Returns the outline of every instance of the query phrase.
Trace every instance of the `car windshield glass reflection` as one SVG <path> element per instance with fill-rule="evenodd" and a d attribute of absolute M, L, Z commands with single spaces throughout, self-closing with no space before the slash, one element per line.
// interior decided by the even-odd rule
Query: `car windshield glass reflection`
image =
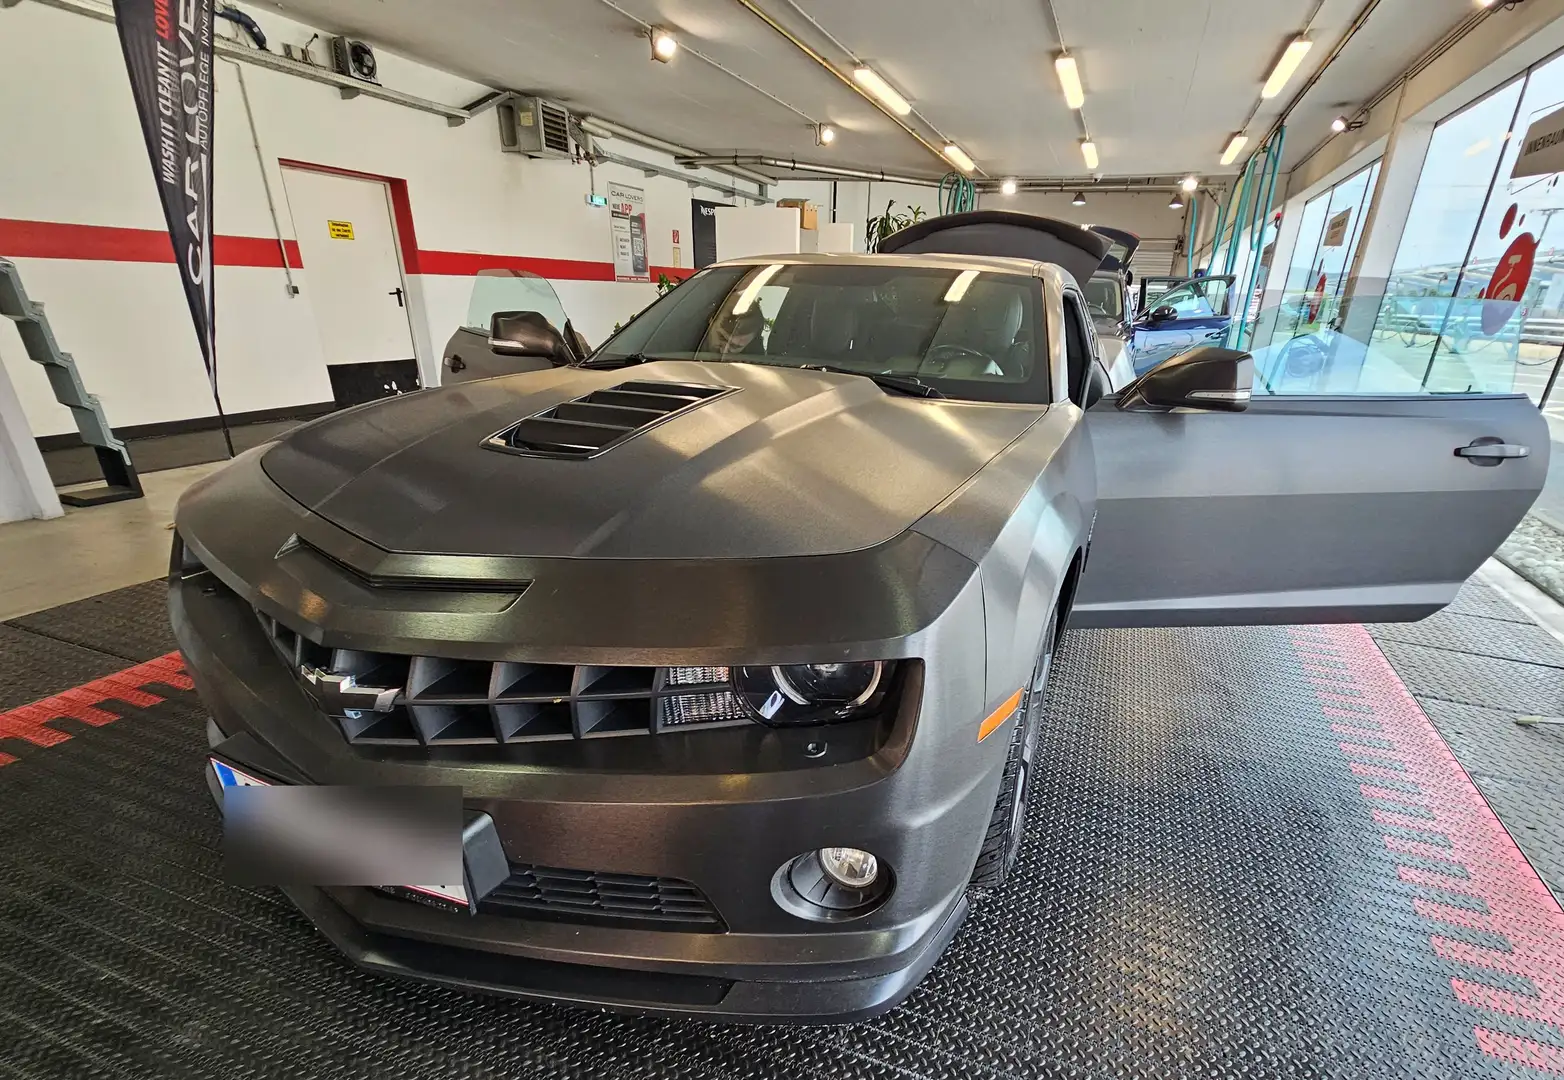
<path fill-rule="evenodd" d="M 887 264 L 775 264 L 717 268 L 690 279 L 635 320 L 591 359 L 595 365 L 631 358 L 741 362 L 802 368 L 822 366 L 875 375 L 917 379 L 949 397 L 1012 402 L 1047 402 L 1048 366 L 1041 321 L 1041 282 L 1025 275 Z"/>

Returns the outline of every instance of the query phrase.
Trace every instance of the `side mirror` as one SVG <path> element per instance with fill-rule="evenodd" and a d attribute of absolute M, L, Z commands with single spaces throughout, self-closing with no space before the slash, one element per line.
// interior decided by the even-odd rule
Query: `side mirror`
<path fill-rule="evenodd" d="M 1165 305 L 1154 308 L 1146 316 L 1144 321 L 1154 324 L 1164 322 L 1177 318 L 1177 310 L 1171 306 Z"/>
<path fill-rule="evenodd" d="M 574 354 L 562 334 L 541 313 L 534 311 L 494 312 L 490 323 L 489 346 L 495 354 L 511 356 L 530 356 L 548 359 L 556 365 L 567 365 L 574 359 Z"/>
<path fill-rule="evenodd" d="M 1246 409 L 1251 399 L 1254 374 L 1252 357 L 1249 353 L 1205 345 L 1176 355 L 1133 381 L 1120 393 L 1117 408 L 1128 411 L 1164 412 L 1182 408 L 1212 411 L 1240 412 Z"/>

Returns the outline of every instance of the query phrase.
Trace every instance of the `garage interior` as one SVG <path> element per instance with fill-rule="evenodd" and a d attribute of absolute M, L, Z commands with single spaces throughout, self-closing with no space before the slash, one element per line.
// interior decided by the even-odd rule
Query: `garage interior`
<path fill-rule="evenodd" d="M 453 381 L 451 341 L 526 290 L 597 347 L 664 292 L 715 260 L 764 254 L 861 252 L 902 216 L 1005 209 L 1137 234 L 1130 299 L 1149 312 L 1148 280 L 1227 280 L 1223 333 L 1237 334 L 1272 395 L 1524 394 L 1561 439 L 1554 384 L 1564 352 L 1564 259 L 1548 236 L 1564 159 L 1529 173 L 1518 161 L 1564 102 L 1564 0 L 997 0 L 963 9 L 879 0 L 457 0 L 441 5 L 304 0 L 219 7 L 215 51 L 215 374 L 203 358 L 143 143 L 111 5 L 97 0 L 0 0 L 0 382 L 0 1075 L 12 1077 L 410 1076 L 647 1077 L 1531 1077 L 1564 1074 L 1564 485 L 1552 477 L 1512 537 L 1442 612 L 1415 623 L 1069 630 L 1048 686 L 1024 846 L 1006 884 L 973 900 L 967 920 L 913 996 L 882 1017 L 839 1026 L 742 1026 L 626 1015 L 397 980 L 354 968 L 277 890 L 224 880 L 221 818 L 203 781 L 208 720 L 168 627 L 167 582 L 175 503 L 188 487 L 304 422 Z M 1496 299 L 1520 229 L 1529 241 L 1520 311 L 1493 330 L 1461 306 Z M 1306 344 L 1323 332 L 1364 343 L 1373 354 L 1350 383 Z"/>

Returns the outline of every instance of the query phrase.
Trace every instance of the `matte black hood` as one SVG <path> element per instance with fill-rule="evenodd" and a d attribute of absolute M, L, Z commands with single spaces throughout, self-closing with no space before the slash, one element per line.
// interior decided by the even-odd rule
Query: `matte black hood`
<path fill-rule="evenodd" d="M 264 455 L 262 466 L 271 480 L 311 510 L 384 550 L 411 553 L 622 558 L 742 558 L 825 554 L 871 547 L 901 533 L 955 490 L 1036 421 L 1046 408 L 985 405 L 894 396 L 862 377 L 735 363 L 657 362 L 618 370 L 564 368 L 466 384 L 378 402 L 301 427 Z M 523 418 L 584 394 L 634 380 L 696 383 L 735 388 L 656 425 L 593 457 L 575 460 L 510 454 L 484 447 L 485 439 Z"/>

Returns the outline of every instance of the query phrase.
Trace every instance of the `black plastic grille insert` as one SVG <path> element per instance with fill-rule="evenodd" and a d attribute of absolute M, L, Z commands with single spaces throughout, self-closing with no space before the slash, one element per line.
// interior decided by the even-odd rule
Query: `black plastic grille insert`
<path fill-rule="evenodd" d="M 669 878 L 512 864 L 510 877 L 479 903 L 480 913 L 516 917 L 623 925 L 639 924 L 660 929 L 720 933 L 727 928 L 701 890 L 689 882 Z"/>
<path fill-rule="evenodd" d="M 256 612 L 277 651 L 315 699 L 318 707 L 337 722 L 349 743 L 379 745 L 477 745 L 662 733 L 753 722 L 731 687 L 726 667 L 641 667 L 496 662 L 330 648 L 308 639 L 275 619 Z"/>

